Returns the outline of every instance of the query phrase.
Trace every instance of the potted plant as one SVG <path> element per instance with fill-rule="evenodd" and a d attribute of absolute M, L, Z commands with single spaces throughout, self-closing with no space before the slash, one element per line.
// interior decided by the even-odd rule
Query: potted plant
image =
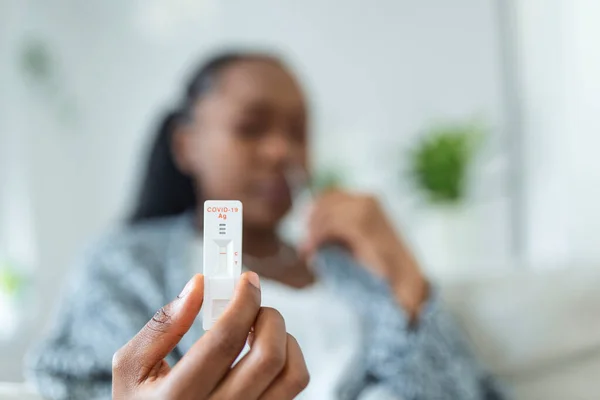
<path fill-rule="evenodd" d="M 421 135 L 416 144 L 409 150 L 409 176 L 413 187 L 419 195 L 422 213 L 417 230 L 418 241 L 423 248 L 423 257 L 427 258 L 426 263 L 435 268 L 446 268 L 468 263 L 472 243 L 468 211 L 469 183 L 473 165 L 484 134 L 481 124 L 470 122 L 436 124 Z"/>
<path fill-rule="evenodd" d="M 17 301 L 22 293 L 25 286 L 25 277 L 19 273 L 15 265 L 7 260 L 0 257 L 0 320 L 3 322 L 0 325 L 0 340 L 9 338 L 13 335 L 20 321 L 20 316 L 17 309 Z"/>

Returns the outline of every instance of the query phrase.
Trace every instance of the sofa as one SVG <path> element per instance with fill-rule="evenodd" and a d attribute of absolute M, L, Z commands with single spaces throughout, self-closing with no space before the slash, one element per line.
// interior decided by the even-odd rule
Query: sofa
<path fill-rule="evenodd" d="M 516 400 L 596 400 L 600 398 L 600 266 L 594 267 L 573 267 L 549 270 L 521 270 L 469 277 L 464 279 L 449 278 L 441 282 L 445 303 L 456 316 L 468 334 L 476 351 L 492 370 L 512 388 Z"/>

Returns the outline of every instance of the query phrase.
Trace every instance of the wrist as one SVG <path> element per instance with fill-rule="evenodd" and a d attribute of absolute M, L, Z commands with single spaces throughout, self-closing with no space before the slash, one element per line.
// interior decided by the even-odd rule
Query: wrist
<path fill-rule="evenodd" d="M 408 315 L 411 322 L 417 318 L 422 307 L 428 298 L 429 294 L 429 284 L 426 278 L 416 264 L 412 257 L 401 257 L 395 268 L 391 271 L 389 283 L 393 294 L 397 301 Z"/>
<path fill-rule="evenodd" d="M 408 316 L 411 323 L 417 319 L 424 304 L 428 298 L 429 294 L 429 283 L 423 276 L 412 280 L 408 280 L 402 284 L 397 285 L 393 290 L 395 296 L 397 300 L 404 309 Z"/>

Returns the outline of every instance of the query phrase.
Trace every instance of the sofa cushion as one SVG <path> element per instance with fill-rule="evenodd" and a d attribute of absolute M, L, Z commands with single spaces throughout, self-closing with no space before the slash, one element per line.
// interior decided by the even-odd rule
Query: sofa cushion
<path fill-rule="evenodd" d="M 586 387 L 571 387 L 578 392 L 569 392 L 571 385 L 580 384 L 579 372 L 584 376 L 600 376 L 600 268 L 571 268 L 550 270 L 523 270 L 465 279 L 445 279 L 440 284 L 447 305 L 463 326 L 474 345 L 475 349 L 494 372 L 516 387 L 517 391 L 534 393 L 537 387 L 545 387 L 543 392 L 554 397 L 521 397 L 526 399 L 545 398 L 586 398 L 573 395 L 576 393 L 600 393 L 600 379 L 590 379 Z"/>

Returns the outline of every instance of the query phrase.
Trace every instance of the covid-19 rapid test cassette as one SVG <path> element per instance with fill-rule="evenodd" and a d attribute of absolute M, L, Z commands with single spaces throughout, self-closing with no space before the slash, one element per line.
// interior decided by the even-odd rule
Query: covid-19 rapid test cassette
<path fill-rule="evenodd" d="M 204 279 L 203 330 L 209 330 L 224 311 L 233 295 L 234 289 L 240 277 L 242 268 L 242 205 L 240 201 L 211 200 L 204 203 L 203 267 Z"/>

